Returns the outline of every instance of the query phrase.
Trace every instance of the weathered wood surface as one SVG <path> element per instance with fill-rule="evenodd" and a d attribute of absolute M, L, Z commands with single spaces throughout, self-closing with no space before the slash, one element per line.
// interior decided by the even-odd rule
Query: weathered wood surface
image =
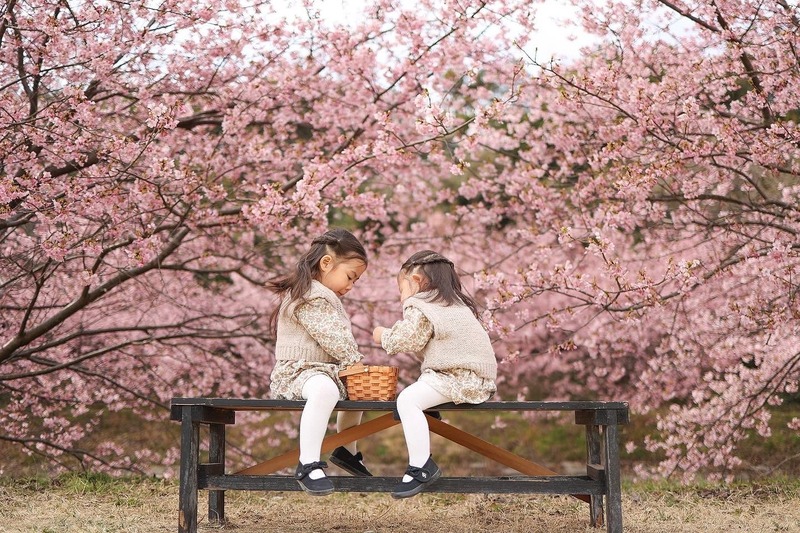
<path fill-rule="evenodd" d="M 532 493 L 563 494 L 578 493 L 590 495 L 600 495 L 604 490 L 602 484 L 585 476 L 542 476 L 538 477 L 522 476 L 507 476 L 505 477 L 442 477 L 425 492 L 446 493 Z M 211 490 L 255 490 L 278 491 L 297 491 L 302 490 L 293 476 L 256 476 L 236 475 L 220 476 L 210 475 L 200 478 L 200 488 Z M 391 492 L 398 483 L 399 477 L 367 477 L 329 476 L 338 492 Z"/>
<path fill-rule="evenodd" d="M 518 493 L 571 494 L 589 503 L 591 526 L 600 527 L 605 522 L 608 533 L 622 533 L 621 489 L 619 457 L 619 426 L 629 423 L 628 402 L 573 401 L 559 402 L 498 401 L 479 404 L 443 404 L 426 413 L 431 431 L 523 474 L 519 476 L 485 477 L 443 477 L 428 491 L 446 493 Z M 173 398 L 171 405 L 171 419 L 181 422 L 181 451 L 178 532 L 197 533 L 197 495 L 199 490 L 209 491 L 209 522 L 224 522 L 225 507 L 224 496 L 226 490 L 301 491 L 293 476 L 275 475 L 276 471 L 295 466 L 299 455 L 298 450 L 293 450 L 230 475 L 225 471 L 225 427 L 235 423 L 235 411 L 301 411 L 306 402 L 265 399 L 204 398 Z M 549 469 L 444 422 L 437 417 L 438 411 L 573 411 L 576 424 L 586 427 L 586 476 L 561 476 Z M 327 436 L 321 451 L 327 454 L 336 447 L 368 436 L 398 424 L 395 401 L 339 401 L 336 410 L 385 412 L 385 414 L 339 433 Z M 391 492 L 397 483 L 397 477 L 368 477 L 330 476 L 337 490 L 344 492 Z M 208 463 L 200 463 L 200 426 L 208 426 Z"/>
<path fill-rule="evenodd" d="M 621 410 L 628 413 L 628 402 L 581 401 L 550 402 L 544 401 L 489 401 L 479 404 L 458 404 L 448 403 L 435 407 L 439 411 L 482 410 L 523 411 L 598 411 Z M 299 411 L 303 409 L 306 401 L 296 400 L 213 398 L 172 398 L 171 420 L 180 420 L 182 406 L 203 406 L 221 410 L 243 411 L 254 410 L 264 410 Z M 395 411 L 396 401 L 357 401 L 345 400 L 337 403 L 335 410 L 372 411 Z M 576 423 L 593 423 L 588 421 Z"/>

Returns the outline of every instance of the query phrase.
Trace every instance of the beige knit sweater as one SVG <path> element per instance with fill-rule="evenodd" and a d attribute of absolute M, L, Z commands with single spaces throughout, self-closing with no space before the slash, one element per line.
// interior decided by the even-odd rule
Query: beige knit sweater
<path fill-rule="evenodd" d="M 276 345 L 275 352 L 277 360 L 288 360 L 333 363 L 338 363 L 337 359 L 327 352 L 323 348 L 308 332 L 294 316 L 294 310 L 302 301 L 296 301 L 289 309 L 284 299 L 278 318 Z M 356 341 L 352 337 L 351 322 L 338 296 L 332 291 L 319 282 L 314 280 L 309 290 L 305 295 L 305 301 L 309 302 L 320 297 L 331 304 L 336 313 L 328 318 L 331 322 L 330 329 L 345 330 L 352 342 L 353 346 L 357 349 Z"/>
<path fill-rule="evenodd" d="M 445 306 L 438 302 L 432 302 L 425 300 L 431 293 L 420 293 L 405 300 L 403 307 L 414 307 L 420 310 L 433 325 L 433 336 L 419 355 L 423 360 L 421 370 L 447 370 L 463 368 L 474 371 L 479 377 L 495 380 L 497 376 L 497 361 L 488 334 L 466 305 L 453 305 Z"/>

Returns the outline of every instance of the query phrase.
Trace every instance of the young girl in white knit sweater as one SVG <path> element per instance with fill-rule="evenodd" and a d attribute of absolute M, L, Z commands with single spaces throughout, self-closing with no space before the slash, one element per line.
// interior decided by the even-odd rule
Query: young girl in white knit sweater
<path fill-rule="evenodd" d="M 452 262 L 438 253 L 424 250 L 413 255 L 403 264 L 397 278 L 404 317 L 390 328 L 376 327 L 372 336 L 390 354 L 412 351 L 422 360 L 421 374 L 417 382 L 405 388 L 397 397 L 397 409 L 401 420 L 409 456 L 409 465 L 401 481 L 392 493 L 393 498 L 406 498 L 419 493 L 441 476 L 441 471 L 431 457 L 429 428 L 423 411 L 447 402 L 476 404 L 488 400 L 496 391 L 497 362 L 488 335 L 477 318 L 477 308 L 474 300 L 464 292 Z"/>
<path fill-rule="evenodd" d="M 339 299 L 350 290 L 367 268 L 366 253 L 361 243 L 348 231 L 336 228 L 313 240 L 310 250 L 301 257 L 292 273 L 270 281 L 266 286 L 284 299 L 270 319 L 276 334 L 276 364 L 271 375 L 271 395 L 277 399 L 307 400 L 300 418 L 299 441 L 300 455 L 295 477 L 304 491 L 313 495 L 325 495 L 334 492 L 334 486 L 324 473 L 327 463 L 320 460 L 321 448 L 331 414 L 338 400 L 346 398 L 346 390 L 338 375 L 339 371 L 361 360 L 362 356 L 352 333 L 350 320 Z M 371 476 L 353 442 L 332 452 L 330 461 L 355 476 Z M 339 411 L 337 417 L 337 430 L 342 430 L 360 423 L 362 412 Z"/>

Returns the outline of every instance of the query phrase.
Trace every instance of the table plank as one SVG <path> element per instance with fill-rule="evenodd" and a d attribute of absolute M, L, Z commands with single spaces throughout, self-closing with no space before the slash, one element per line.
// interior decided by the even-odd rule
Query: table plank
<path fill-rule="evenodd" d="M 431 409 L 443 411 L 476 410 L 525 411 L 590 411 L 625 410 L 629 408 L 627 402 L 587 401 L 565 401 L 561 402 L 539 401 L 489 401 L 479 404 L 459 404 L 447 403 L 437 406 Z M 305 404 L 305 400 L 283 400 L 248 398 L 220 398 L 201 397 L 197 398 L 174 398 L 170 401 L 174 411 L 181 406 L 202 406 L 211 407 L 222 410 L 268 410 L 297 411 L 302 410 Z M 392 411 L 396 408 L 396 403 L 388 401 L 360 401 L 344 400 L 337 403 L 335 410 Z M 178 415 L 174 420 L 180 420 Z"/>

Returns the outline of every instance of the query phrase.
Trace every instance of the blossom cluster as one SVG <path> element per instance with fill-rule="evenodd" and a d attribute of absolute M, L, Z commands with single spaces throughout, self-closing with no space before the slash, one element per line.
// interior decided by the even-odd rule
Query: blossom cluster
<path fill-rule="evenodd" d="M 314 237 L 331 226 L 352 228 L 369 250 L 369 269 L 344 301 L 368 362 L 390 361 L 371 339 L 372 326 L 400 319 L 395 275 L 410 252 L 432 248 L 454 260 L 466 289 L 476 297 L 500 362 L 499 395 L 504 398 L 602 398 L 629 401 L 634 414 L 656 411 L 658 431 L 627 448 L 644 447 L 665 459 L 641 474 L 691 476 L 703 470 L 727 477 L 740 466 L 736 445 L 746 437 L 770 438 L 770 414 L 783 402 L 796 402 L 800 377 L 798 271 L 800 256 L 800 132 L 800 73 L 795 62 L 797 14 L 792 6 L 754 2 L 700 3 L 693 12 L 646 1 L 636 13 L 624 1 L 584 2 L 575 23 L 599 38 L 576 59 L 529 57 L 521 46 L 535 44 L 534 4 L 520 0 L 402 3 L 374 0 L 360 19 L 337 24 L 318 15 L 313 1 L 302 14 L 232 1 L 216 12 L 189 0 L 102 5 L 76 4 L 68 11 L 41 0 L 11 3 L 2 24 L 0 108 L 0 387 L 0 437 L 53 460 L 53 466 L 137 470 L 174 465 L 177 451 L 130 450 L 121 439 L 92 440 L 104 414 L 130 409 L 149 420 L 163 420 L 170 397 L 200 395 L 267 396 L 275 349 L 268 317 L 278 303 L 263 282 L 291 269 Z M 288 423 L 248 432 L 244 454 L 297 429 Z M 401 385 L 419 374 L 415 358 L 404 353 L 391 361 L 401 367 Z"/>

